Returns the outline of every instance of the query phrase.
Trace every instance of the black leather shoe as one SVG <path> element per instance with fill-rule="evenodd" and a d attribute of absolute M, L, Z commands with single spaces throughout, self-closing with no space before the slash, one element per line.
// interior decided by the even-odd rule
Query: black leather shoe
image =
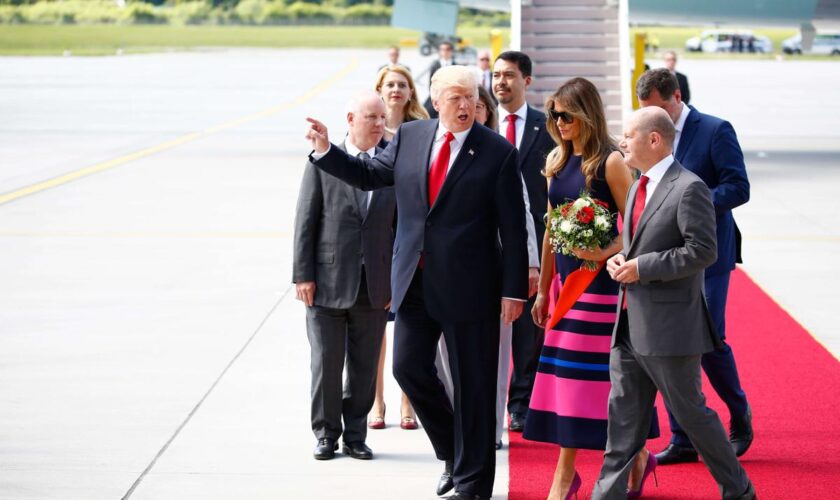
<path fill-rule="evenodd" d="M 485 498 L 480 496 L 467 493 L 455 493 L 455 494 L 447 498 L 447 500 L 486 500 Z"/>
<path fill-rule="evenodd" d="M 693 448 L 680 446 L 670 443 L 664 450 L 656 455 L 657 465 L 667 465 L 683 463 L 692 463 L 698 461 L 698 452 Z"/>
<path fill-rule="evenodd" d="M 313 455 L 316 460 L 327 460 L 335 458 L 335 452 L 338 448 L 338 445 L 335 439 L 327 438 L 323 438 L 318 440 L 317 444 L 314 450 Z"/>
<path fill-rule="evenodd" d="M 751 482 L 750 482 L 747 489 L 745 493 L 740 496 L 735 498 L 734 500 L 757 500 L 757 496 L 754 488 Z"/>
<path fill-rule="evenodd" d="M 741 418 L 737 419 L 733 418 L 730 423 L 730 429 L 729 440 L 734 451 L 737 457 L 744 455 L 751 445 L 754 438 L 751 409 L 748 407 L 746 414 Z"/>
<path fill-rule="evenodd" d="M 452 490 L 454 486 L 453 475 L 453 461 L 447 460 L 445 463 L 445 468 L 443 473 L 442 473 L 437 486 L 436 492 L 438 496 L 441 496 Z"/>
<path fill-rule="evenodd" d="M 355 442 L 344 442 L 342 450 L 343 454 L 347 455 L 353 458 L 363 460 L 369 460 L 373 458 L 372 450 L 362 441 L 357 441 Z"/>
<path fill-rule="evenodd" d="M 509 431 L 516 432 L 522 432 L 524 428 L 525 422 L 525 416 L 521 414 L 517 413 L 513 413 L 511 416 L 511 420 L 509 426 Z"/>
<path fill-rule="evenodd" d="M 503 446 L 503 444 L 501 440 L 495 443 L 495 449 L 497 450 L 501 450 Z"/>

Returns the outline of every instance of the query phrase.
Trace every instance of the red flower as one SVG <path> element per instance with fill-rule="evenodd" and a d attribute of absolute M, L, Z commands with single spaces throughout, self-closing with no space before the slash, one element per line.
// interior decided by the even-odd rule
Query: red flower
<path fill-rule="evenodd" d="M 597 199 L 594 199 L 594 202 L 599 205 L 609 210 L 609 206 L 607 203 Z"/>
<path fill-rule="evenodd" d="M 561 214 L 564 218 L 568 216 L 568 213 L 571 208 L 573 204 L 572 202 L 568 202 L 561 207 Z"/>
<path fill-rule="evenodd" d="M 578 220 L 582 223 L 586 224 L 590 223 L 593 219 L 595 214 L 594 209 L 588 206 L 582 208 L 577 212 L 576 216 Z"/>

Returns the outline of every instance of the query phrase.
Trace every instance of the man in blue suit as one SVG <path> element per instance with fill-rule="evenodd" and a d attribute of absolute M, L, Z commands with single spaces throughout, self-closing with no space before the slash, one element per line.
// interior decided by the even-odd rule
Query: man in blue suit
<path fill-rule="evenodd" d="M 683 103 L 678 81 L 668 69 L 662 68 L 645 72 L 637 82 L 636 92 L 642 106 L 656 106 L 666 110 L 674 123 L 677 130 L 674 147 L 676 160 L 703 180 L 711 190 L 716 214 L 718 260 L 705 270 L 705 295 L 713 321 L 721 340 L 725 340 L 725 310 L 731 271 L 740 260 L 740 234 L 733 218 L 731 210 L 749 201 L 749 184 L 742 152 L 732 125 L 725 120 L 699 112 L 693 107 Z M 723 342 L 723 347 L 702 356 L 702 366 L 713 388 L 728 407 L 730 414 L 730 442 L 737 456 L 745 454 L 753 440 L 752 414 L 740 381 L 733 353 L 729 345 Z M 660 465 L 698 461 L 698 455 L 689 439 L 669 411 L 672 436 L 669 446 L 655 457 Z"/>
<path fill-rule="evenodd" d="M 370 160 L 357 159 L 330 145 L 325 126 L 313 118 L 307 136 L 315 150 L 309 159 L 320 169 L 366 191 L 393 185 L 396 193 L 398 220 L 392 267 L 392 309 L 396 314 L 393 374 L 415 408 L 439 459 L 447 462 L 436 492 L 441 495 L 455 487 L 455 499 L 486 499 L 491 497 L 495 470 L 495 409 L 500 317 L 508 324 L 521 315 L 528 292 L 527 234 L 523 221 L 526 216 L 516 150 L 505 138 L 474 122 L 478 83 L 470 68 L 450 65 L 437 71 L 432 80 L 431 96 L 440 120 L 419 120 L 403 124 L 385 150 Z M 438 377 L 434 365 L 436 348 L 441 331 L 446 341 L 454 387 L 454 409 Z"/>

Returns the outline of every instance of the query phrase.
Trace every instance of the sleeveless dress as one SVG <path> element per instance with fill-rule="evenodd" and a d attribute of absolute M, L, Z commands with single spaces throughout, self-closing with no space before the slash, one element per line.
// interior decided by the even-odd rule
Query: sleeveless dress
<path fill-rule="evenodd" d="M 610 388 L 609 363 L 611 336 L 617 316 L 619 284 L 612 280 L 604 267 L 566 315 L 546 330 L 523 435 L 525 439 L 558 444 L 568 448 L 602 450 L 606 448 L 608 399 Z M 581 156 L 572 156 L 565 167 L 552 178 L 549 187 L 549 200 L 552 207 L 577 199 L 581 191 L 586 188 L 585 177 L 581 170 Z M 572 256 L 556 254 L 551 307 L 556 299 L 559 286 L 569 274 L 580 268 L 582 261 Z M 611 213 L 617 213 L 618 209 L 605 179 L 605 163 L 602 163 L 588 190 L 591 196 L 608 204 Z M 654 415 L 650 437 L 658 437 L 658 422 Z"/>

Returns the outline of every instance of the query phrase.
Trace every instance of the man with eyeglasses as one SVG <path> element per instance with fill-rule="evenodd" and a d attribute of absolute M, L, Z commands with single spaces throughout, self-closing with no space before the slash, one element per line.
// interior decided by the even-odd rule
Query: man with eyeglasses
<path fill-rule="evenodd" d="M 555 145 L 547 131 L 544 113 L 528 105 L 526 101 L 526 92 L 532 81 L 532 62 L 527 54 L 517 51 L 506 51 L 496 58 L 493 69 L 493 91 L 499 102 L 499 131 L 519 152 L 519 167 L 526 187 L 535 228 L 535 241 L 530 242 L 536 249 L 539 256 L 545 230 L 545 215 L 548 203 L 546 178 L 542 175 L 546 157 Z M 536 325 L 528 315 L 523 315 L 513 325 L 511 344 L 513 368 L 508 395 L 508 411 L 511 416 L 509 431 L 522 432 L 533 386 L 544 335 L 543 329 Z M 539 267 L 531 267 L 529 271 L 529 299 L 525 310 L 531 310 L 539 279 Z"/>
<path fill-rule="evenodd" d="M 668 69 L 661 68 L 645 72 L 637 83 L 636 92 L 642 107 L 656 106 L 665 110 L 675 125 L 674 157 L 686 168 L 701 178 L 711 190 L 716 215 L 718 259 L 705 270 L 705 295 L 712 318 L 721 342 L 721 347 L 702 356 L 702 367 L 715 391 L 727 406 L 730 413 L 730 443 L 737 456 L 743 456 L 753 441 L 752 413 L 741 383 L 731 347 L 725 341 L 725 311 L 731 271 L 735 268 L 736 262 L 741 262 L 740 251 L 741 237 L 731 211 L 749 200 L 750 190 L 743 154 L 732 125 L 725 120 L 699 112 L 696 108 L 683 103 L 678 81 Z M 669 413 L 672 435 L 670 444 L 655 457 L 660 465 L 666 465 L 698 461 L 698 454 L 694 446 L 673 416 Z"/>

